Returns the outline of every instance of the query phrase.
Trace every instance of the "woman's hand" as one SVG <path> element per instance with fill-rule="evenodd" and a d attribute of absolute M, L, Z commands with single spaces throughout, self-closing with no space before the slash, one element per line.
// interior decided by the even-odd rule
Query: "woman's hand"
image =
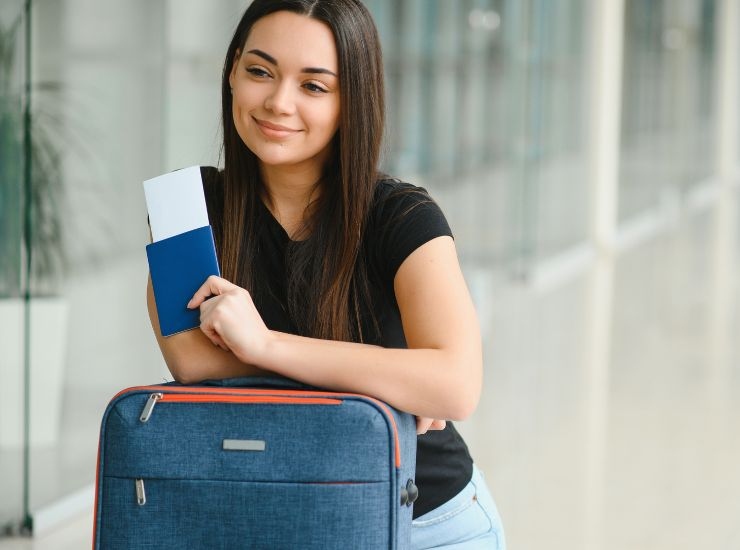
<path fill-rule="evenodd" d="M 444 420 L 435 419 L 416 416 L 417 428 L 417 435 L 425 434 L 428 430 L 444 430 L 446 426 L 446 421 Z"/>
<path fill-rule="evenodd" d="M 270 333 L 259 314 L 248 291 L 220 277 L 210 276 L 196 292 L 187 306 L 191 310 L 200 307 L 200 329 L 213 344 L 233 353 L 237 358 L 245 363 L 256 364 L 261 353 L 267 345 Z"/>

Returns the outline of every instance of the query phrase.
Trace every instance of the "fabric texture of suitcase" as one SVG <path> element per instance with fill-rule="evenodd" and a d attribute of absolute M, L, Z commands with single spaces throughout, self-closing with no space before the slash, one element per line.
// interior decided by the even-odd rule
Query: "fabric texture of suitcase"
<path fill-rule="evenodd" d="M 93 548 L 103 550 L 132 549 L 224 549 L 253 548 L 288 549 L 403 549 L 409 546 L 413 501 L 418 493 L 413 483 L 416 457 L 416 426 L 414 417 L 367 396 L 311 389 L 281 378 L 245 378 L 192 386 L 169 384 L 128 388 L 111 399 L 102 420 L 98 461 Z"/>

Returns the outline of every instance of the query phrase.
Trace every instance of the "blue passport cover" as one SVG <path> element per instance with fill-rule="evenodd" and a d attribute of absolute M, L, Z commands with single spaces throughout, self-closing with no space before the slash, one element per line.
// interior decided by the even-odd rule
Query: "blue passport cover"
<path fill-rule="evenodd" d="M 210 275 L 220 275 L 212 229 L 209 225 L 149 244 L 146 249 L 161 332 L 165 337 L 201 326 L 199 309 L 189 310 L 186 306 L 194 294 Z"/>

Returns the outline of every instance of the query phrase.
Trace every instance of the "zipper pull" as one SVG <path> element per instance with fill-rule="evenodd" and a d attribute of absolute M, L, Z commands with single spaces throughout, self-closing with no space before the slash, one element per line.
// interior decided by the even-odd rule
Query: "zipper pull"
<path fill-rule="evenodd" d="M 152 413 L 154 407 L 157 402 L 163 397 L 163 393 L 155 393 L 151 394 L 144 407 L 140 416 L 140 421 L 145 424 L 149 419 Z"/>
<path fill-rule="evenodd" d="M 137 499 L 137 503 L 140 507 L 146 503 L 146 497 L 144 485 L 144 479 L 136 479 L 135 481 L 136 495 Z"/>

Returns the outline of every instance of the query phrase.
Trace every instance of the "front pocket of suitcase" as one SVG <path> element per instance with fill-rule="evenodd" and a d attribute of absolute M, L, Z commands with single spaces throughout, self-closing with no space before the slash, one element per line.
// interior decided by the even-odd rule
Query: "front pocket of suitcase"
<path fill-rule="evenodd" d="M 100 532 L 100 547 L 108 550 L 131 549 L 237 549 L 242 548 L 299 549 L 373 549 L 389 547 L 388 482 L 283 483 L 194 480 L 135 479 L 105 476 L 103 490 L 107 496 L 102 513 L 110 516 Z"/>
<path fill-rule="evenodd" d="M 126 478 L 146 477 L 154 479 L 217 479 L 282 482 L 323 481 L 390 481 L 396 447 L 389 445 L 388 425 L 381 411 L 357 401 L 320 398 L 281 398 L 277 403 L 274 396 L 164 396 L 154 393 L 149 396 L 140 394 L 117 404 L 105 422 L 106 440 L 103 448 L 102 475 Z M 228 448 L 233 442 L 256 446 L 244 449 Z"/>

